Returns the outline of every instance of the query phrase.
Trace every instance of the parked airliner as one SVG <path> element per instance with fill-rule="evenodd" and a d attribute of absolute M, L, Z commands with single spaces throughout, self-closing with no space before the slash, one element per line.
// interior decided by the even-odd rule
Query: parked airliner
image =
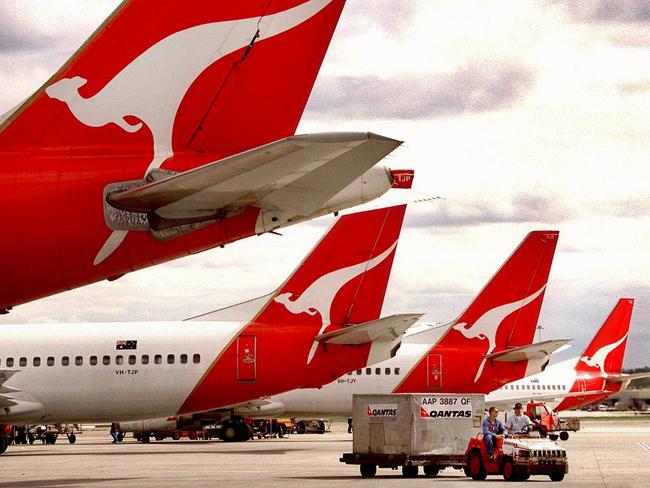
<path fill-rule="evenodd" d="M 399 345 L 402 334 L 421 315 L 401 315 L 379 318 L 405 210 L 404 205 L 342 216 L 283 285 L 267 297 L 180 323 L 67 324 L 3 326 L 0 344 L 0 424 L 106 422 L 162 416 L 181 415 L 235 405 L 302 386 L 328 383 L 345 372 L 390 358 Z M 0 451 L 7 449 L 4 431 L 0 429 Z"/>
<path fill-rule="evenodd" d="M 0 218 L 6 238 L 0 239 L 0 313 L 7 313 L 13 306 L 101 280 L 115 280 L 126 273 L 348 208 L 378 197 L 394 186 L 410 186 L 412 171 L 392 171 L 376 165 L 402 142 L 367 132 L 294 135 L 345 2 L 341 0 L 165 0 L 163 8 L 151 0 L 124 0 L 111 16 L 49 81 L 18 107 L 0 118 Z"/>
<path fill-rule="evenodd" d="M 621 373 L 634 303 L 633 298 L 621 298 L 618 302 L 583 353 L 578 357 L 551 365 L 542 372 L 505 385 L 489 394 L 486 399 L 487 403 L 511 407 L 516 401 L 541 400 L 546 401 L 548 407 L 556 411 L 575 409 L 591 403 L 603 400 L 612 394 L 626 388 L 631 380 L 650 377 L 650 373 L 627 374 Z"/>
<path fill-rule="evenodd" d="M 348 373 L 320 388 L 304 388 L 262 399 L 256 403 L 237 406 L 233 413 L 261 418 L 280 415 L 300 416 L 321 415 L 346 418 L 351 415 L 352 395 L 356 393 L 395 393 L 422 392 L 487 393 L 513 380 L 538 372 L 544 368 L 552 351 L 568 342 L 563 340 L 532 344 L 559 234 L 555 231 L 536 231 L 530 233 L 506 261 L 466 310 L 451 325 L 437 326 L 424 323 L 416 324 L 408 330 L 395 357 L 371 367 L 351 369 Z M 221 417 L 221 412 L 210 412 L 197 416 L 151 419 L 135 424 L 124 424 L 125 430 L 136 428 L 141 431 L 174 430 L 190 425 L 199 426 L 202 419 L 210 420 Z"/>

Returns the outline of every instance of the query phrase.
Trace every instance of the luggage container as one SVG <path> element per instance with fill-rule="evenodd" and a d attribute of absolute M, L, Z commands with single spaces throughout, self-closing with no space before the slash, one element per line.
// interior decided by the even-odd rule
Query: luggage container
<path fill-rule="evenodd" d="M 444 467 L 466 468 L 466 451 L 469 439 L 474 436 L 484 417 L 484 396 L 473 394 L 374 394 L 370 395 L 353 395 L 353 452 L 342 454 L 341 462 L 360 465 L 361 476 L 375 476 L 377 468 L 402 468 L 402 474 L 408 477 L 417 476 L 419 466 L 423 466 L 425 475 L 434 476 Z"/>

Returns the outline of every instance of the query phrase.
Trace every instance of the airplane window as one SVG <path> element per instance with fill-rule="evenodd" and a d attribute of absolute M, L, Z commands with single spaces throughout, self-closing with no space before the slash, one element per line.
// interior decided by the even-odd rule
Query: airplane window
<path fill-rule="evenodd" d="M 398 367 L 394 369 L 395 371 L 395 375 L 399 375 L 400 373 L 400 368 Z"/>
<path fill-rule="evenodd" d="M 378 367 L 376 368 L 375 369 L 375 374 L 377 375 L 381 375 L 381 369 L 382 368 Z"/>
<path fill-rule="evenodd" d="M 63 356 L 61 360 L 62 367 L 63 366 L 68 366 L 70 362 L 70 361 L 69 357 L 65 356 Z"/>
<path fill-rule="evenodd" d="M 366 368 L 365 370 L 365 374 L 367 375 L 371 375 L 372 373 L 372 368 Z"/>
<path fill-rule="evenodd" d="M 150 364 L 149 363 L 149 356 L 147 355 L 142 355 L 141 359 L 141 363 L 144 365 Z"/>
<path fill-rule="evenodd" d="M 83 364 L 83 360 L 82 356 L 77 356 L 75 359 L 75 365 L 80 366 Z"/>
<path fill-rule="evenodd" d="M 117 355 L 115 358 L 115 364 L 118 365 L 122 365 L 124 362 L 124 357 L 121 355 Z"/>
<path fill-rule="evenodd" d="M 531 386 L 530 385 L 526 385 L 526 389 L 529 390 L 531 389 Z"/>
<path fill-rule="evenodd" d="M 172 354 L 168 354 L 167 359 L 167 363 L 170 364 L 174 364 L 175 360 L 175 356 Z"/>
<path fill-rule="evenodd" d="M 134 355 L 129 355 L 128 359 L 128 363 L 131 365 L 137 364 L 136 363 L 136 356 Z"/>
<path fill-rule="evenodd" d="M 109 365 L 110 363 L 110 356 L 106 355 L 104 355 L 102 361 L 103 365 Z"/>
<path fill-rule="evenodd" d="M 353 373 L 352 372 L 348 372 L 347 375 L 352 375 Z"/>
<path fill-rule="evenodd" d="M 41 361 L 40 357 L 34 357 L 33 360 L 33 366 L 35 367 L 39 367 L 41 365 Z"/>
<path fill-rule="evenodd" d="M 384 371 L 386 375 L 390 375 L 391 373 L 391 368 L 386 367 Z"/>
<path fill-rule="evenodd" d="M 362 373 L 362 371 L 363 370 L 360 369 L 356 370 L 356 374 L 359 375 L 363 374 Z"/>
<path fill-rule="evenodd" d="M 89 361 L 90 363 L 90 365 L 97 365 L 98 361 L 98 360 L 97 356 L 91 356 Z"/>
<path fill-rule="evenodd" d="M 201 360 L 200 354 L 194 354 L 193 357 L 193 363 L 195 364 L 199 364 Z"/>
<path fill-rule="evenodd" d="M 23 367 L 27 366 L 27 358 L 23 357 L 22 356 L 19 360 L 19 364 L 22 368 Z"/>
<path fill-rule="evenodd" d="M 162 364 L 162 355 L 158 354 L 157 353 L 154 357 L 154 363 L 157 364 Z"/>
<path fill-rule="evenodd" d="M 6 366 L 9 367 L 13 367 L 14 365 L 14 359 L 12 358 L 7 358 L 6 361 Z"/>
<path fill-rule="evenodd" d="M 54 366 L 55 361 L 54 357 L 51 356 L 47 358 L 47 366 Z"/>
<path fill-rule="evenodd" d="M 520 389 L 520 385 L 516 385 L 516 389 L 519 390 Z"/>
<path fill-rule="evenodd" d="M 186 354 L 181 354 L 180 357 L 180 363 L 183 364 L 187 364 L 188 360 L 188 355 Z"/>
<path fill-rule="evenodd" d="M 546 390 L 546 385 L 542 385 L 542 389 L 545 390 Z"/>

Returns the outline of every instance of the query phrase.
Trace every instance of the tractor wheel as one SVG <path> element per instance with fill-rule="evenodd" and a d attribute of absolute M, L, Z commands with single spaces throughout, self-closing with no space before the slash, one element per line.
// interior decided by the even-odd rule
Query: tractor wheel
<path fill-rule="evenodd" d="M 45 443 L 48 444 L 53 445 L 55 444 L 57 439 L 57 435 L 53 433 L 47 433 L 45 437 Z"/>
<path fill-rule="evenodd" d="M 467 468 L 473 480 L 486 480 L 487 474 L 483 465 L 482 459 L 480 451 L 477 450 L 470 453 L 468 460 L 468 464 Z"/>
<path fill-rule="evenodd" d="M 562 431 L 559 436 L 562 441 L 567 441 L 569 438 L 569 432 L 565 431 Z"/>
<path fill-rule="evenodd" d="M 362 477 L 373 477 L 376 475 L 377 469 L 376 465 L 365 464 L 361 464 L 360 467 L 360 472 Z"/>
<path fill-rule="evenodd" d="M 172 437 L 172 439 L 176 441 L 180 440 L 182 436 L 180 432 L 174 432 L 171 437 Z"/>
<path fill-rule="evenodd" d="M 161 433 L 155 433 L 154 436 L 155 440 L 159 442 L 164 440 L 165 436 Z"/>
<path fill-rule="evenodd" d="M 505 458 L 502 463 L 501 469 L 503 477 L 505 481 L 514 481 L 518 478 L 515 473 L 514 464 L 511 458 Z"/>
<path fill-rule="evenodd" d="M 559 437 L 557 434 L 549 434 L 549 439 L 552 441 L 557 441 Z"/>
<path fill-rule="evenodd" d="M 0 432 L 0 454 L 4 453 L 7 449 L 9 444 L 9 440 L 5 432 Z"/>
<path fill-rule="evenodd" d="M 564 473 L 558 472 L 560 473 L 553 473 L 549 475 L 549 477 L 552 481 L 557 482 L 562 481 L 564 478 Z"/>
<path fill-rule="evenodd" d="M 405 465 L 403 466 L 402 467 L 402 475 L 405 477 L 410 478 L 414 478 L 418 476 L 418 466 L 409 465 Z"/>
<path fill-rule="evenodd" d="M 425 465 L 423 468 L 424 474 L 429 477 L 433 477 L 437 476 L 440 470 L 438 466 L 434 465 Z"/>
<path fill-rule="evenodd" d="M 318 421 L 318 425 L 317 432 L 319 434 L 324 434 L 326 429 L 325 427 L 325 423 L 322 421 Z"/>
<path fill-rule="evenodd" d="M 71 433 L 68 437 L 68 442 L 71 444 L 75 444 L 76 440 L 76 435 L 73 433 Z"/>

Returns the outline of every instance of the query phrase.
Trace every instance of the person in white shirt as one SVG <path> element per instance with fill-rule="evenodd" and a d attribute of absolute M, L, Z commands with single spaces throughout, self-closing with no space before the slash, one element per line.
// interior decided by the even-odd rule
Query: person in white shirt
<path fill-rule="evenodd" d="M 512 434 L 517 434 L 522 433 L 525 426 L 532 426 L 533 424 L 529 417 L 522 412 L 522 404 L 518 402 L 514 407 L 514 415 L 510 416 L 506 421 L 505 426 L 508 431 Z"/>

